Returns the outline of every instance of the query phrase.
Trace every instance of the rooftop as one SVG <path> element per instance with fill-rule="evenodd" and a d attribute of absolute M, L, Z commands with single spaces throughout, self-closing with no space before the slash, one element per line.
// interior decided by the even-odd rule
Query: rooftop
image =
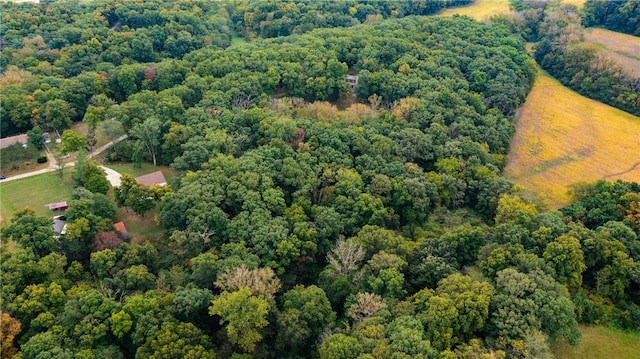
<path fill-rule="evenodd" d="M 137 182 L 145 185 L 150 186 L 154 184 L 162 185 L 166 185 L 166 180 L 162 172 L 161 171 L 158 171 L 148 174 L 135 178 Z"/>
<path fill-rule="evenodd" d="M 26 134 L 22 134 L 20 135 L 19 135 L 3 138 L 0 139 L 0 148 L 4 148 L 12 145 L 16 143 L 19 143 L 24 144 L 28 142 L 28 138 Z"/>
<path fill-rule="evenodd" d="M 121 233 L 123 238 L 128 241 L 129 237 L 125 224 L 121 221 L 122 222 L 115 223 L 114 226 L 115 230 Z"/>

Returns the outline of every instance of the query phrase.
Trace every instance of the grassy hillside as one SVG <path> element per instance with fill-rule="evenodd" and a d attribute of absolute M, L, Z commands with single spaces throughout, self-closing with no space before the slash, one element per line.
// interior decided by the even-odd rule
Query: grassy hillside
<path fill-rule="evenodd" d="M 518 111 L 516 133 L 512 141 L 508 165 L 505 170 L 505 176 L 529 191 L 538 194 L 549 207 L 554 209 L 568 203 L 567 186 L 578 181 L 594 181 L 600 179 L 615 180 L 640 181 L 640 158 L 637 153 L 640 143 L 640 118 L 580 95 L 563 86 L 541 69 L 537 76 L 536 82 L 524 105 Z"/>
<path fill-rule="evenodd" d="M 564 343 L 557 344 L 552 349 L 556 359 L 580 359 L 584 358 L 597 359 L 637 359 L 640 352 L 640 332 L 624 332 L 604 327 L 589 327 L 581 326 L 580 329 L 583 334 L 581 344 L 574 348 Z"/>
<path fill-rule="evenodd" d="M 599 47 L 606 55 L 612 58 L 621 66 L 628 71 L 636 76 L 640 76 L 640 37 L 630 35 L 599 28 L 590 28 L 585 30 L 585 39 Z"/>
<path fill-rule="evenodd" d="M 440 15 L 447 16 L 451 16 L 455 14 L 468 16 L 480 21 L 488 18 L 494 15 L 510 11 L 509 8 L 509 4 L 508 0 L 477 0 L 469 6 L 447 9 L 441 12 Z"/>

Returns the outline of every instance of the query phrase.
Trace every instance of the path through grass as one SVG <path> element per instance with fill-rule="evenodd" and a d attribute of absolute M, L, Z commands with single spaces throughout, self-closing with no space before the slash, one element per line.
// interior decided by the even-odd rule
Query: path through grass
<path fill-rule="evenodd" d="M 541 196 L 542 201 L 553 209 L 568 204 L 567 190 L 569 185 L 581 181 L 593 182 L 599 179 L 632 181 L 640 182 L 640 158 L 638 150 L 640 146 L 640 118 L 599 102 L 586 98 L 563 86 L 540 68 L 535 83 L 525 103 L 518 111 L 516 132 L 512 141 L 508 164 L 505 170 L 506 177 L 528 190 Z"/>
<path fill-rule="evenodd" d="M 556 359 L 581 359 L 585 358 L 594 359 L 638 359 L 640 352 L 640 332 L 626 332 L 599 326 L 580 326 L 583 335 L 581 342 L 577 347 L 572 347 L 565 343 L 560 343 L 553 346 L 552 350 Z"/>

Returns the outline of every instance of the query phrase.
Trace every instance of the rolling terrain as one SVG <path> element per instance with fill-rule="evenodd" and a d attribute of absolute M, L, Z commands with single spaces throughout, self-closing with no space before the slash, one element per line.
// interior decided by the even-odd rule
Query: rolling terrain
<path fill-rule="evenodd" d="M 630 35 L 599 28 L 589 28 L 585 30 L 585 40 L 596 45 L 602 53 L 616 61 L 621 67 L 636 77 L 640 76 L 640 37 Z"/>
<path fill-rule="evenodd" d="M 536 194 L 551 208 L 557 208 L 567 204 L 569 199 L 567 189 L 570 184 L 582 181 L 590 182 L 598 179 L 636 181 L 640 181 L 640 159 L 637 154 L 640 143 L 640 118 L 580 95 L 564 86 L 545 72 L 540 70 L 533 88 L 517 115 L 517 128 L 512 143 L 505 175 L 515 183 Z"/>

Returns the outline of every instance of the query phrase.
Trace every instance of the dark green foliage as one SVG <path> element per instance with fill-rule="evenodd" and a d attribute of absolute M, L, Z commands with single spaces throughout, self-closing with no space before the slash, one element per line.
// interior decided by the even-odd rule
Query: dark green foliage
<path fill-rule="evenodd" d="M 37 5 L 0 4 L 8 14 L 2 25 L 2 58 L 10 65 L 3 79 L 2 131 L 25 131 L 34 123 L 43 129 L 63 128 L 80 119 L 112 140 L 126 132 L 131 138 L 116 145 L 106 159 L 171 165 L 178 173 L 169 180 L 172 188 L 142 185 L 126 174 L 114 192 L 116 204 L 143 215 L 161 203 L 157 220 L 167 231 L 155 237 L 134 235 L 131 242 L 103 250 L 116 215 L 104 176 L 96 164 L 80 156 L 74 177 L 81 185 L 69 202 L 67 234 L 59 241 L 47 240 L 50 224 L 25 211 L 2 234 L 17 243 L 2 247 L 2 311 L 14 313 L 24 328 L 16 339 L 26 357 L 191 358 L 218 357 L 424 358 L 451 357 L 457 349 L 489 354 L 521 343 L 544 356 L 546 336 L 562 336 L 576 343 L 575 318 L 565 285 L 572 291 L 578 320 L 637 327 L 640 280 L 637 263 L 640 198 L 636 184 L 598 184 L 576 188 L 576 204 L 561 211 L 543 213 L 517 196 L 517 188 L 500 176 L 515 126 L 510 117 L 526 96 L 534 77 L 534 63 L 503 25 L 478 23 L 468 18 L 395 17 L 431 14 L 447 6 L 467 4 L 468 0 L 387 2 L 342 0 L 333 2 L 267 1 L 222 3 L 195 0 L 176 2 L 45 3 Z M 360 76 L 353 93 L 345 79 L 347 73 Z M 249 42 L 228 48 L 237 33 Z M 529 35 L 548 35 L 549 27 L 540 26 Z"/>
<path fill-rule="evenodd" d="M 51 227 L 53 222 L 48 218 L 43 216 L 36 216 L 34 211 L 28 208 L 15 212 L 11 224 L 2 230 L 3 237 L 13 240 L 25 248 L 31 248 L 37 257 L 42 257 L 58 249 L 58 242 Z"/>
<path fill-rule="evenodd" d="M 603 26 L 611 30 L 626 33 L 640 37 L 640 4 L 636 1 L 632 0 L 620 1 L 609 1 L 587 0 L 584 5 L 583 10 L 583 17 L 585 26 Z"/>

